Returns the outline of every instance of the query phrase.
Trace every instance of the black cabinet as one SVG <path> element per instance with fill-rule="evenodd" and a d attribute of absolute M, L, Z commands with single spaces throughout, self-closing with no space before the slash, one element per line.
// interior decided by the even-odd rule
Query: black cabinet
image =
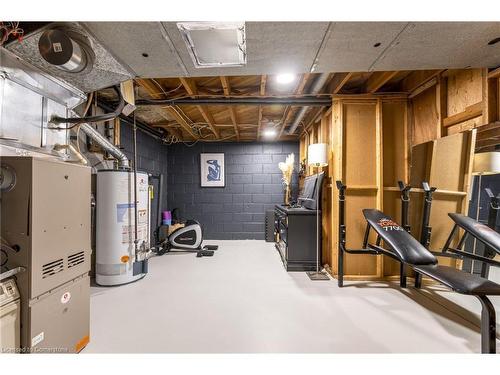
<path fill-rule="evenodd" d="M 279 252 L 284 265 L 287 271 L 312 271 L 316 270 L 316 251 L 317 211 L 304 208 L 291 208 L 278 204 L 275 208 L 275 227 L 276 247 Z M 321 261 L 321 233 L 319 240 L 320 254 L 319 258 Z M 319 220 L 321 220 L 321 211 L 319 211 Z"/>

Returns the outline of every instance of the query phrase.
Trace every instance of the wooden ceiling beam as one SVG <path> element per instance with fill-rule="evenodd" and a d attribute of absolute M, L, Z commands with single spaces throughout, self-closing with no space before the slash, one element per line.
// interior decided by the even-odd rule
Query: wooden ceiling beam
<path fill-rule="evenodd" d="M 398 71 L 389 71 L 387 72 L 375 72 L 370 76 L 365 85 L 365 91 L 369 93 L 375 93 L 381 88 L 388 82 L 398 74 Z"/>
<path fill-rule="evenodd" d="M 425 85 L 429 81 L 433 79 L 439 75 L 439 74 L 444 72 L 446 70 L 421 70 L 417 71 L 414 71 L 407 75 L 401 82 L 400 91 L 405 92 L 411 93 L 416 91 L 420 86 Z"/>
<path fill-rule="evenodd" d="M 164 129 L 169 133 L 174 136 L 178 139 L 181 140 L 183 139 L 181 130 L 180 129 L 177 125 L 177 122 L 174 122 L 176 123 L 172 125 L 168 124 L 152 124 L 151 126 L 155 128 L 159 128 Z"/>
<path fill-rule="evenodd" d="M 284 111 L 283 113 L 283 117 L 284 119 L 282 123 L 278 137 L 279 140 L 282 136 L 286 125 L 287 124 L 292 113 L 291 106 L 287 106 Z M 295 90 L 295 95 L 299 95 L 302 94 L 310 76 L 310 73 L 304 73 L 298 85 Z"/>
<path fill-rule="evenodd" d="M 220 138 L 219 132 L 214 124 L 214 120 L 208 109 L 205 105 L 196 105 L 196 107 L 199 111 L 205 120 L 208 124 L 211 130 L 217 139 Z M 185 89 L 188 94 L 193 97 L 198 95 L 198 91 L 195 82 L 191 79 L 184 77 L 180 77 L 179 79 L 181 83 Z"/>
<path fill-rule="evenodd" d="M 191 128 L 190 124 L 178 113 L 176 109 L 170 106 L 165 106 L 167 107 L 161 107 L 163 108 L 168 112 L 171 117 L 172 117 L 180 124 L 182 128 L 188 132 L 193 138 L 198 139 L 199 137 L 195 134 Z"/>
<path fill-rule="evenodd" d="M 500 120 L 499 122 L 495 122 L 490 124 L 478 127 L 477 128 L 477 134 L 476 138 L 478 141 L 481 140 L 490 139 L 498 137 L 500 134 Z"/>
<path fill-rule="evenodd" d="M 262 75 L 261 78 L 260 82 L 259 95 L 261 96 L 265 96 L 266 88 L 267 79 L 267 75 Z"/>
<path fill-rule="evenodd" d="M 346 72 L 348 73 L 335 73 L 331 81 L 330 85 L 331 89 L 330 92 L 333 94 L 338 94 L 345 85 L 353 75 L 355 73 L 351 72 Z"/>
<path fill-rule="evenodd" d="M 476 149 L 480 149 L 482 148 L 495 146 L 500 145 L 500 136 L 497 138 L 493 138 L 482 140 L 477 141 L 476 144 Z"/>
<path fill-rule="evenodd" d="M 309 117 L 307 121 L 301 134 L 301 137 L 304 132 L 308 132 L 315 122 L 315 121 L 320 115 L 324 110 L 324 108 L 322 107 L 320 107 L 314 111 Z"/>
<path fill-rule="evenodd" d="M 174 118 L 189 135 L 195 139 L 199 138 L 193 131 L 191 127 L 183 117 L 178 114 L 176 110 L 171 107 L 158 107 L 162 109 L 161 110 L 160 114 L 167 119 Z M 137 79 L 136 82 L 145 89 L 147 93 L 151 96 L 157 96 L 157 91 L 156 93 L 157 88 L 155 84 L 149 80 L 145 79 Z M 168 113 L 169 117 L 164 116 Z"/>
<path fill-rule="evenodd" d="M 494 69 L 488 73 L 488 79 L 497 78 L 499 78 L 500 76 L 500 67 Z"/>
<path fill-rule="evenodd" d="M 231 119 L 233 124 L 235 133 L 238 142 L 239 140 L 240 142 L 240 134 L 237 121 L 236 112 L 233 106 L 228 106 L 228 107 L 230 114 Z M 220 76 L 220 78 L 224 93 L 225 96 L 230 96 L 231 94 L 231 90 L 230 83 L 228 77 L 224 76 Z"/>
<path fill-rule="evenodd" d="M 260 139 L 261 135 L 262 122 L 263 114 L 263 107 L 259 105 L 258 110 L 258 118 L 257 125 L 258 123 L 257 132 L 257 136 L 256 140 L 258 141 Z M 261 96 L 265 96 L 266 92 L 267 75 L 261 75 L 259 90 L 259 95 Z"/>

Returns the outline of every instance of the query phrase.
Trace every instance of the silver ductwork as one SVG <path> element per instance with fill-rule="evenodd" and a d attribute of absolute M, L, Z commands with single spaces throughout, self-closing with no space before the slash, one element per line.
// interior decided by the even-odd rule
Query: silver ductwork
<path fill-rule="evenodd" d="M 90 54 L 91 48 L 75 38 L 71 38 L 69 31 L 65 31 L 61 29 L 48 29 L 43 32 L 38 42 L 38 46 L 40 54 L 47 62 L 65 71 L 76 73 L 83 71 L 91 61 Z"/>
<path fill-rule="evenodd" d="M 314 95 L 319 93 L 327 81 L 329 77 L 329 73 L 322 73 L 317 77 L 313 83 L 311 88 L 309 94 Z M 295 118 L 288 132 L 289 135 L 293 135 L 302 120 L 306 114 L 310 106 L 305 106 L 300 109 Z"/>
<path fill-rule="evenodd" d="M 88 136 L 98 144 L 106 151 L 118 160 L 119 166 L 123 168 L 129 168 L 129 161 L 126 155 L 120 150 L 110 142 L 108 141 L 106 137 L 99 133 L 99 132 L 87 123 L 81 125 L 80 129 Z"/>

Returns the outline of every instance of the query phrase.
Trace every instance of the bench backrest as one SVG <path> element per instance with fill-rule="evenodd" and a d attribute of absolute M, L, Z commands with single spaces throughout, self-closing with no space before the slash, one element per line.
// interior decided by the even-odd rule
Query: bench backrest
<path fill-rule="evenodd" d="M 449 217 L 460 227 L 466 231 L 471 235 L 486 245 L 490 247 L 496 252 L 500 255 L 500 234 L 486 225 L 478 222 L 472 218 L 456 213 L 448 213 Z"/>
<path fill-rule="evenodd" d="M 405 263 L 413 265 L 422 265 L 437 264 L 437 259 L 429 251 L 390 217 L 379 210 L 373 209 L 364 209 L 363 214 L 368 223 L 399 258 Z"/>

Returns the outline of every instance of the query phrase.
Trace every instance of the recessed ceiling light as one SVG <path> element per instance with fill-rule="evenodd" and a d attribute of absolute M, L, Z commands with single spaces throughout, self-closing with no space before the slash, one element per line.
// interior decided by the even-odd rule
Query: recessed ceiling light
<path fill-rule="evenodd" d="M 276 79 L 278 83 L 283 84 L 287 84 L 293 82 L 295 79 L 295 75 L 290 73 L 285 73 L 277 75 Z"/>
<path fill-rule="evenodd" d="M 275 137 L 277 133 L 275 129 L 273 128 L 268 128 L 263 131 L 263 136 L 267 138 L 273 138 Z"/>
<path fill-rule="evenodd" d="M 375 48 L 380 46 L 382 44 L 379 42 L 376 43 L 372 46 L 375 47 Z"/>

